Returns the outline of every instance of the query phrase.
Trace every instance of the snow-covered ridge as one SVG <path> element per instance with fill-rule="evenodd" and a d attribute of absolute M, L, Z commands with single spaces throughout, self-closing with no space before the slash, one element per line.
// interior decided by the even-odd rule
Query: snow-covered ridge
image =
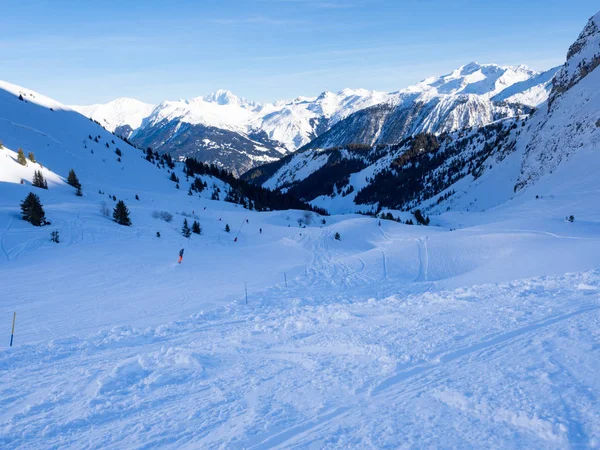
<path fill-rule="evenodd" d="M 137 128 L 141 125 L 144 118 L 148 117 L 154 108 L 154 105 L 149 104 L 130 98 L 119 98 L 105 104 L 98 104 L 85 106 L 73 105 L 72 108 L 80 113 L 97 121 L 105 128 L 109 131 L 113 132 L 119 127 L 128 125 L 132 130 Z"/>
<path fill-rule="evenodd" d="M 501 66 L 493 64 L 480 64 L 476 62 L 471 62 L 446 75 L 428 78 L 415 85 L 399 91 L 399 94 L 408 93 L 426 93 L 430 96 L 449 95 L 472 94 L 488 98 L 498 94 L 507 88 L 517 83 L 525 81 L 537 76 L 540 72 L 530 69 L 526 65 L 515 66 Z"/>

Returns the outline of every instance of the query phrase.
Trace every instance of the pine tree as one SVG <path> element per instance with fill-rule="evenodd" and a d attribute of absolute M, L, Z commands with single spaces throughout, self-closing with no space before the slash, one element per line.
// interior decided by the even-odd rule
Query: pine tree
<path fill-rule="evenodd" d="M 113 211 L 113 218 L 115 222 L 121 225 L 128 226 L 132 224 L 131 220 L 129 216 L 129 211 L 125 204 L 122 200 L 119 200 L 116 205 Z"/>
<path fill-rule="evenodd" d="M 159 233 L 157 230 L 156 235 L 156 237 L 159 238 L 161 237 L 160 231 Z"/>
<path fill-rule="evenodd" d="M 75 195 L 79 197 L 80 197 L 84 194 L 82 194 L 81 186 L 78 186 L 76 190 L 76 194 Z"/>
<path fill-rule="evenodd" d="M 58 230 L 54 230 L 56 231 L 52 231 L 51 236 L 51 242 L 58 243 L 59 243 L 59 234 Z"/>
<path fill-rule="evenodd" d="M 189 238 L 191 235 L 191 231 L 189 227 L 187 219 L 184 219 L 182 230 L 182 235 L 187 238 Z"/>
<path fill-rule="evenodd" d="M 72 168 L 69 172 L 67 179 L 67 183 L 71 186 L 77 188 L 81 187 L 81 185 L 73 169 Z"/>
<path fill-rule="evenodd" d="M 28 158 L 32 163 L 36 163 L 37 162 L 36 160 L 33 152 L 29 152 L 28 154 Z"/>
<path fill-rule="evenodd" d="M 33 179 L 32 181 L 32 185 L 39 188 L 48 189 L 48 185 L 41 172 L 36 170 L 34 173 Z"/>
<path fill-rule="evenodd" d="M 19 148 L 17 154 L 18 152 L 17 158 L 18 162 L 22 165 L 25 166 L 27 165 L 27 161 L 26 159 L 23 151 L 22 148 Z"/>
<path fill-rule="evenodd" d="M 135 198 L 135 199 L 139 201 L 140 200 L 138 195 L 136 193 Z"/>
<path fill-rule="evenodd" d="M 30 222 L 33 226 L 42 226 L 47 224 L 43 207 L 38 196 L 33 193 L 29 193 L 26 197 L 21 204 L 21 211 L 23 220 Z"/>
<path fill-rule="evenodd" d="M 230 232 L 230 228 L 228 224 L 226 224 L 225 228 L 225 232 L 229 232 L 228 233 Z"/>
<path fill-rule="evenodd" d="M 191 228 L 192 233 L 194 233 L 200 235 L 202 231 L 201 227 L 198 221 L 194 221 L 192 225 L 192 230 Z"/>
<path fill-rule="evenodd" d="M 336 232 L 334 237 L 336 241 L 337 239 L 338 241 L 341 240 L 341 237 L 339 233 L 340 232 Z"/>

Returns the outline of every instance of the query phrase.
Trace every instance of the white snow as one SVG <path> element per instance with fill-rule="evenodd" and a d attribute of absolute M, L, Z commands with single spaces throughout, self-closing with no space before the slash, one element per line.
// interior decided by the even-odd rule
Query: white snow
<path fill-rule="evenodd" d="M 127 98 L 120 98 L 105 104 L 98 104 L 86 106 L 72 106 L 72 108 L 80 113 L 97 121 L 105 128 L 109 131 L 114 131 L 118 126 L 128 125 L 134 130 L 138 128 L 142 123 L 143 119 L 147 117 L 154 109 L 154 105 L 144 103 L 135 99 Z"/>
<path fill-rule="evenodd" d="M 541 137 L 541 112 L 520 139 L 538 144 L 518 148 L 458 194 L 451 211 L 432 217 L 432 227 L 410 226 L 351 214 L 322 217 L 298 211 L 254 212 L 226 202 L 209 200 L 213 183 L 224 192 L 228 186 L 210 177 L 202 177 L 210 187 L 199 195 L 187 196 L 188 182 L 178 164 L 181 189 L 176 189 L 165 171 L 146 161 L 141 153 L 72 110 L 27 89 L 2 82 L 0 89 L 0 226 L 0 444 L 1 448 L 594 448 L 600 446 L 600 215 L 598 200 L 597 131 L 583 127 L 582 147 L 515 195 L 512 189 L 525 167 L 537 167 L 538 146 L 565 132 L 564 114 L 591 118 L 598 70 L 561 96 L 545 126 L 554 131 Z M 20 219 L 19 202 L 32 190 L 40 196 L 52 225 L 36 228 Z M 131 211 L 133 227 L 121 227 L 99 213 L 102 202 L 114 206 L 108 194 L 124 200 Z M 200 221 L 204 233 L 185 239 L 179 234 L 184 217 Z M 78 198 L 64 180 L 71 167 L 77 172 L 85 194 Z M 30 178 L 41 164 L 50 189 L 31 188 Z M 34 152 L 39 163 L 22 166 L 15 160 L 17 148 Z M 223 107 L 237 102 L 223 92 L 210 101 Z M 503 76 L 490 84 L 475 72 L 467 75 L 495 91 Z M 174 214 L 170 223 L 152 217 L 156 210 Z M 14 346 L 9 348 L 11 319 L 17 311 Z M 296 160 L 301 177 L 303 164 L 321 164 L 315 160 Z M 48 241 L 53 230 L 60 231 L 60 244 Z M 350 179 L 358 188 L 369 171 Z M 183 264 L 177 264 L 178 249 L 185 248 Z"/>

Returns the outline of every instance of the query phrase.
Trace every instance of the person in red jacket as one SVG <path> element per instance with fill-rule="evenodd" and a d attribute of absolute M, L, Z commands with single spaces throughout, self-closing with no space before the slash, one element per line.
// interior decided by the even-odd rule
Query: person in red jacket
<path fill-rule="evenodd" d="M 179 264 L 181 264 L 183 258 L 184 250 L 185 249 L 181 249 L 179 253 Z"/>

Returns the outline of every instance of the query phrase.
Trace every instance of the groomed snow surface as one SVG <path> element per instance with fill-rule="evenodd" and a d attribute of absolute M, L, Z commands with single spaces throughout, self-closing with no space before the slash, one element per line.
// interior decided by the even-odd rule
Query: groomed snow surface
<path fill-rule="evenodd" d="M 600 226 L 596 220 L 570 223 L 552 215 L 552 200 L 537 199 L 510 218 L 504 210 L 492 224 L 477 225 L 479 215 L 449 214 L 443 228 L 410 226 L 358 216 L 315 217 L 308 227 L 300 228 L 301 211 L 254 213 L 231 204 L 182 196 L 172 198 L 173 223 L 152 218 L 156 206 L 143 201 L 131 203 L 133 228 L 120 227 L 100 215 L 96 198 L 76 198 L 66 186 L 39 192 L 53 225 L 37 229 L 19 219 L 16 203 L 30 187 L 4 182 L 0 206 L 1 343 L 0 360 L 0 447 L 5 448 L 396 448 L 401 447 L 589 448 L 600 446 L 600 269 Z M 193 211 L 203 226 L 203 235 L 186 240 L 178 234 L 184 213 Z M 15 346 L 8 348 L 12 311 L 17 311 Z M 47 240 L 53 229 L 60 230 L 61 244 Z M 185 247 L 183 265 L 176 264 L 178 250 Z M 233 233 L 222 231 L 227 222 Z"/>

